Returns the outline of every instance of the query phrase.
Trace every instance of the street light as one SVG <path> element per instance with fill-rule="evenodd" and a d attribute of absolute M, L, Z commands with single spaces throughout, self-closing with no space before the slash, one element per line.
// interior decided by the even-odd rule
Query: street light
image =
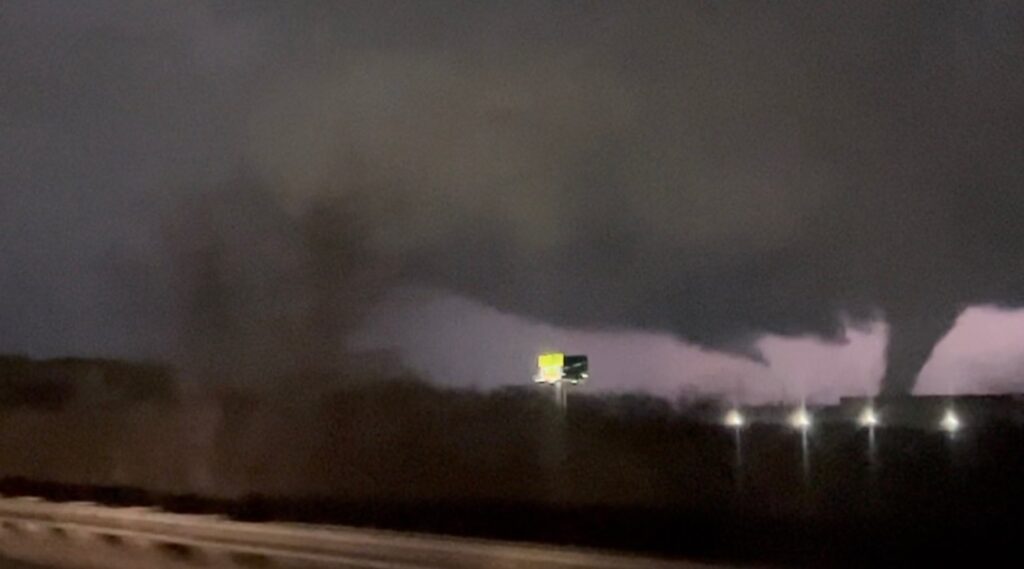
<path fill-rule="evenodd" d="M 790 416 L 789 421 L 791 426 L 797 429 L 807 431 L 812 425 L 812 418 L 805 407 L 802 406 Z"/>
<path fill-rule="evenodd" d="M 953 434 L 959 430 L 962 425 L 960 420 L 953 409 L 949 408 L 945 413 L 940 423 L 941 429 L 950 434 Z"/>
<path fill-rule="evenodd" d="M 743 427 L 745 423 L 745 419 L 741 412 L 737 409 L 731 409 L 725 414 L 724 421 L 726 426 L 734 428 L 739 428 Z"/>
<path fill-rule="evenodd" d="M 878 415 L 871 406 L 867 406 L 862 412 L 858 418 L 858 421 L 861 427 L 868 428 L 873 428 L 879 425 L 880 421 Z"/>
<path fill-rule="evenodd" d="M 810 414 L 807 410 L 806 405 L 802 404 L 789 418 L 790 425 L 794 428 L 800 430 L 801 440 L 801 447 L 802 467 L 805 484 L 810 480 L 810 462 L 809 431 L 812 425 L 812 418 Z"/>

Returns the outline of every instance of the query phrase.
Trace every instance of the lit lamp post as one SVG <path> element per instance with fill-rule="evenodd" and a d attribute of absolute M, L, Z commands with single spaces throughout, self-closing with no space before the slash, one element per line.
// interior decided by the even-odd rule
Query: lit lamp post
<path fill-rule="evenodd" d="M 860 414 L 858 418 L 858 423 L 860 427 L 868 430 L 868 451 L 869 465 L 873 465 L 875 460 L 876 453 L 875 428 L 880 425 L 880 419 L 872 404 L 869 403 Z"/>
<path fill-rule="evenodd" d="M 873 407 L 869 406 L 862 411 L 859 417 L 858 421 L 861 427 L 871 429 L 873 430 L 880 423 L 878 416 Z"/>
<path fill-rule="evenodd" d="M 812 424 L 812 418 L 805 406 L 800 406 L 790 417 L 790 423 L 792 427 L 806 433 L 810 428 Z"/>
<path fill-rule="evenodd" d="M 939 423 L 940 429 L 946 433 L 946 442 L 949 455 L 950 467 L 956 468 L 958 461 L 955 445 L 958 432 L 963 428 L 963 423 L 951 404 L 945 411 Z"/>
<path fill-rule="evenodd" d="M 789 418 L 790 425 L 801 432 L 802 465 L 805 479 L 809 476 L 809 452 L 808 433 L 813 423 L 812 418 L 806 407 L 806 404 L 802 404 Z"/>
<path fill-rule="evenodd" d="M 732 428 L 739 429 L 745 425 L 745 419 L 738 409 L 732 409 L 726 413 L 724 420 L 725 425 Z"/>
<path fill-rule="evenodd" d="M 940 423 L 940 428 L 948 434 L 952 438 L 959 431 L 962 426 L 960 419 L 952 408 L 946 410 Z"/>
<path fill-rule="evenodd" d="M 733 429 L 734 433 L 735 447 L 735 465 L 738 470 L 742 465 L 742 446 L 741 431 L 746 423 L 746 419 L 738 408 L 733 408 L 726 413 L 723 420 L 724 425 Z"/>

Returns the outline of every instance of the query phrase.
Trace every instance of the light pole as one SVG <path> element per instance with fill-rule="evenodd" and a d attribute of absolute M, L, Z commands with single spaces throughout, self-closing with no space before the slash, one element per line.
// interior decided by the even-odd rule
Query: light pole
<path fill-rule="evenodd" d="M 869 402 L 858 417 L 858 422 L 861 427 L 868 429 L 868 454 L 869 466 L 874 466 L 876 458 L 876 446 L 875 431 L 876 427 L 880 425 L 880 419 L 875 409 L 873 404 Z"/>
<path fill-rule="evenodd" d="M 742 481 L 742 470 L 743 466 L 742 453 L 742 436 L 741 432 L 746 423 L 746 419 L 739 408 L 734 407 L 726 413 L 723 421 L 725 426 L 733 430 L 734 438 L 734 448 L 735 454 L 734 465 L 735 473 L 734 477 L 736 482 L 737 491 L 739 491 Z"/>
<path fill-rule="evenodd" d="M 803 473 L 806 482 L 809 478 L 810 473 L 808 433 L 812 425 L 812 418 L 806 407 L 806 403 L 802 403 L 800 407 L 790 416 L 789 422 L 792 427 L 799 430 L 801 434 L 801 446 Z"/>

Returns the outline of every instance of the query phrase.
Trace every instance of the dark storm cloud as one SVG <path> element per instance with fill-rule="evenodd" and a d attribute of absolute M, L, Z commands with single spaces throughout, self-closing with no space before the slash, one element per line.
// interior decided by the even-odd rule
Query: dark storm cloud
<path fill-rule="evenodd" d="M 202 48 L 189 36 L 212 26 L 209 14 L 195 6 L 121 3 L 10 2 L 0 7 L 0 156 L 0 245 L 2 253 L 0 316 L 4 349 L 42 354 L 147 352 L 165 355 L 170 332 L 164 324 L 132 313 L 132 306 L 146 306 L 149 313 L 166 301 L 164 290 L 125 289 L 118 275 L 125 260 L 155 270 L 162 266 L 157 225 L 165 211 L 192 192 L 189 180 L 210 186 L 233 160 L 226 141 L 234 139 L 233 87 L 222 83 L 235 72 L 232 61 L 208 61 L 200 57 Z"/>
<path fill-rule="evenodd" d="M 338 370 L 344 361 L 344 346 L 348 334 L 392 280 L 389 264 L 364 258 L 365 223 L 355 217 L 347 205 L 320 198 L 304 213 L 292 216 L 283 210 L 278 199 L 257 182 L 244 178 L 180 208 L 164 234 L 170 249 L 172 274 L 168 274 L 180 344 L 176 357 L 190 373 L 231 381 L 282 379 L 288 374 Z"/>
<path fill-rule="evenodd" d="M 1024 12 L 1012 3 L 789 4 L 532 2 L 512 7 L 475 3 L 232 3 L 94 4 L 94 10 L 33 3 L 4 5 L 2 38 L 3 93 L 4 255 L 2 313 L 5 344 L 26 349 L 148 349 L 181 330 L 142 314 L 118 314 L 126 298 L 182 297 L 174 283 L 110 293 L 104 265 L 142 258 L 159 271 L 175 265 L 167 246 L 147 228 L 165 219 L 181 199 L 219 187 L 239 167 L 275 194 L 283 228 L 295 227 L 329 195 L 367 224 L 364 264 L 401 263 L 407 281 L 447 288 L 509 311 L 571 326 L 664 330 L 702 343 L 756 356 L 752 341 L 765 332 L 843 336 L 843 317 L 886 314 L 894 337 L 887 387 L 904 390 L 962 306 L 979 302 L 1017 304 L 1024 290 L 1022 158 L 1024 151 Z"/>

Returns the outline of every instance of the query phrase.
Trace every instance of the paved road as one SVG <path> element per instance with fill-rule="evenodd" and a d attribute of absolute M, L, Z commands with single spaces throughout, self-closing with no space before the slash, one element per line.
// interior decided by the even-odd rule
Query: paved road
<path fill-rule="evenodd" d="M 709 569 L 708 565 L 679 561 L 663 561 L 588 550 L 411 534 L 329 526 L 244 523 L 211 516 L 173 514 L 145 508 L 111 508 L 85 503 L 52 504 L 41 500 L 0 498 L 0 555 L 40 563 L 42 567 L 12 564 L 9 569 L 54 569 L 77 566 L 104 569 L 134 569 L 186 567 L 229 568 L 262 566 L 315 567 L 343 567 L 352 569 Z"/>

